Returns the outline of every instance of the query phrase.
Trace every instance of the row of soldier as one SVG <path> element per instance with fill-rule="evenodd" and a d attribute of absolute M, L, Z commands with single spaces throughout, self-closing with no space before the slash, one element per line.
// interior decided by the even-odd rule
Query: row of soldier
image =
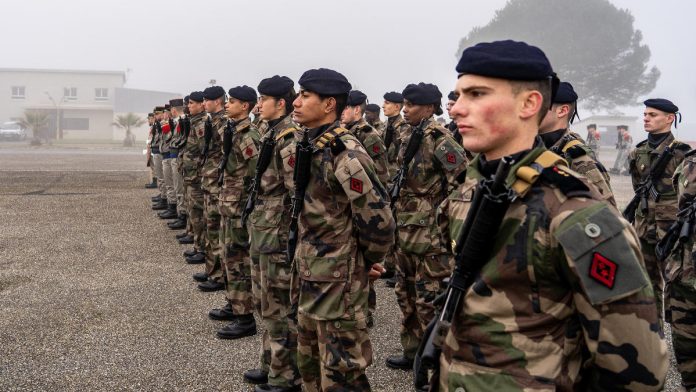
<path fill-rule="evenodd" d="M 465 50 L 458 64 L 456 88 L 450 95 L 447 108 L 453 122 L 443 128 L 433 117 L 442 113 L 440 90 L 430 83 L 409 84 L 403 91 L 384 94 L 383 111 L 388 120 L 382 125 L 363 93 L 356 91 L 341 73 L 323 68 L 309 70 L 300 77 L 298 94 L 291 79 L 278 75 L 262 80 L 256 90 L 244 85 L 226 91 L 217 85 L 170 102 L 171 121 L 162 106 L 155 109 L 151 130 L 151 162 L 161 190 L 153 209 L 168 209 L 160 216 L 180 218 L 170 226 L 187 228 L 179 240 L 195 244 L 186 254 L 188 263 L 205 263 L 205 270 L 193 276 L 202 291 L 225 290 L 226 304 L 209 312 L 210 319 L 231 321 L 217 332 L 220 338 L 235 339 L 256 334 L 255 310 L 265 323 L 260 366 L 243 374 L 260 391 L 371 390 L 364 370 L 373 362 L 369 335 L 376 304 L 373 281 L 395 270 L 395 292 L 402 314 L 400 336 L 403 352 L 387 358 L 387 367 L 413 370 L 418 390 L 661 390 L 669 366 L 662 325 L 662 295 L 665 291 L 677 357 L 685 388 L 694 388 L 692 237 L 669 225 L 677 222 L 677 188 L 683 208 L 688 207 L 694 193 L 689 187 L 693 176 L 687 145 L 675 141 L 670 132 L 677 107 L 665 100 L 646 100 L 645 125 L 649 138 L 630 153 L 629 164 L 640 206 L 634 209 L 635 228 L 618 212 L 607 171 L 581 137 L 568 129 L 576 113 L 578 97 L 569 83 L 560 83 L 541 49 L 516 41 L 481 43 Z M 656 241 L 664 239 L 661 256 L 655 256 Z M 664 291 L 665 270 L 670 286 Z"/>

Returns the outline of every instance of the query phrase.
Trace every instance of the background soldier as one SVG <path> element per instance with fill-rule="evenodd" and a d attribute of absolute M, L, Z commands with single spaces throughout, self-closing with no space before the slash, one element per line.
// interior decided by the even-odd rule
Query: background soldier
<path fill-rule="evenodd" d="M 377 131 L 379 135 L 383 135 L 386 126 L 384 122 L 380 118 L 380 109 L 379 105 L 375 104 L 366 104 L 364 111 L 365 115 L 365 119 L 369 125 L 370 125 Z"/>
<path fill-rule="evenodd" d="M 600 144 L 600 134 L 597 128 L 596 124 L 589 124 L 587 127 L 587 146 L 597 155 L 599 154 Z"/>
<path fill-rule="evenodd" d="M 184 184 L 180 169 L 181 163 L 180 157 L 181 153 L 179 146 L 182 142 L 183 134 L 184 133 L 182 119 L 184 119 L 184 100 L 180 98 L 170 100 L 172 120 L 174 127 L 172 130 L 172 138 L 170 142 L 170 151 L 172 170 L 173 186 L 175 195 L 177 220 L 172 222 L 168 223 L 168 227 L 173 230 L 185 229 L 187 220 L 184 202 Z"/>
<path fill-rule="evenodd" d="M 387 194 L 377 177 L 373 162 L 358 140 L 346 130 L 338 127 L 339 114 L 343 111 L 351 85 L 342 74 L 326 68 L 306 71 L 299 80 L 301 92 L 294 102 L 294 119 L 306 128 L 302 142 L 298 144 L 295 165 L 295 192 L 293 198 L 292 219 L 299 218 L 296 256 L 291 243 L 289 257 L 295 255 L 299 281 L 298 314 L 298 365 L 306 391 L 357 390 L 371 390 L 364 369 L 372 363 L 372 348 L 367 330 L 369 278 L 377 278 L 383 269 L 380 264 L 393 242 L 394 222 L 389 208 Z M 291 220 L 291 241 L 294 237 Z"/>
<path fill-rule="evenodd" d="M 152 164 L 151 143 L 154 136 L 153 131 L 153 125 L 155 120 L 154 113 L 148 113 L 148 125 L 150 129 L 146 143 L 146 148 L 147 162 L 146 166 L 150 169 L 149 173 L 151 181 L 146 184 L 145 187 L 147 189 L 153 189 L 157 188 L 157 181 L 154 169 L 154 165 Z"/>
<path fill-rule="evenodd" d="M 456 69 L 459 75 L 456 89 L 458 96 L 453 112 L 466 148 L 478 154 L 468 169 L 462 183 L 441 208 L 440 221 L 449 221 L 442 234 L 445 241 L 456 240 L 455 247 L 463 241 L 464 252 L 472 251 L 475 238 L 483 239 L 481 260 L 460 259 L 453 280 L 460 280 L 463 269 L 472 274 L 456 307 L 440 358 L 440 391 L 487 391 L 558 390 L 609 391 L 624 390 L 657 391 L 663 386 L 668 366 L 668 354 L 660 331 L 651 288 L 647 281 L 635 233 L 614 208 L 601 201 L 593 185 L 566 168 L 564 159 L 546 150 L 537 138 L 539 122 L 549 107 L 552 94 L 549 81 L 554 75 L 549 62 L 541 50 L 521 42 L 500 41 L 478 44 L 465 50 Z M 503 156 L 512 161 L 512 168 L 504 178 L 502 192 L 494 188 L 489 194 L 501 196 L 500 203 L 481 205 L 486 211 L 475 221 L 488 227 L 472 226 L 469 238 L 459 237 L 465 219 L 478 192 L 488 192 L 478 185 L 480 180 L 493 178 Z M 493 222 L 492 211 L 499 214 L 500 222 Z M 527 176 L 530 170 L 541 175 Z"/>
<path fill-rule="evenodd" d="M 151 149 L 153 169 L 154 169 L 159 191 L 159 194 L 151 199 L 155 203 L 152 207 L 153 210 L 163 210 L 167 208 L 167 194 L 164 179 L 162 160 L 162 155 L 160 151 L 160 144 L 162 137 L 162 131 L 161 131 L 164 107 L 162 106 L 158 106 L 154 108 L 154 113 L 155 117 L 153 127 L 153 137 L 151 141 Z"/>
<path fill-rule="evenodd" d="M 618 136 L 616 148 L 618 150 L 616 159 L 613 168 L 609 171 L 613 174 L 617 174 L 629 175 L 629 169 L 628 160 L 630 151 L 633 145 L 633 141 L 627 126 L 625 125 L 617 125 Z"/>
<path fill-rule="evenodd" d="M 421 83 L 408 85 L 403 91 L 404 105 L 403 111 L 405 119 L 413 128 L 407 139 L 402 142 L 399 157 L 401 169 L 393 183 L 392 204 L 395 208 L 398 235 L 397 260 L 398 275 L 396 287 L 397 301 L 403 314 L 400 334 L 403 354 L 388 357 L 386 361 L 387 366 L 398 369 L 411 369 L 415 354 L 425 329 L 434 316 L 434 307 L 432 302 L 446 287 L 441 281 L 450 275 L 450 256 L 447 248 L 441 246 L 437 237 L 436 208 L 454 187 L 458 176 L 466 170 L 467 162 L 464 149 L 450 136 L 450 132 L 435 121 L 433 115 L 442 115 L 441 102 L 442 95 L 435 85 Z"/>
<path fill-rule="evenodd" d="M 161 219 L 173 219 L 177 217 L 176 206 L 176 192 L 174 182 L 174 173 L 176 170 L 176 156 L 171 154 L 172 142 L 174 138 L 176 124 L 174 124 L 171 112 L 171 104 L 165 104 L 164 108 L 162 124 L 162 136 L 160 142 L 160 151 L 162 155 L 162 164 L 165 189 L 166 187 L 167 210 L 158 214 Z"/>
<path fill-rule="evenodd" d="M 585 144 L 579 136 L 569 130 L 569 125 L 575 117 L 578 97 L 570 83 L 561 82 L 554 97 L 551 109 L 547 111 L 539 127 L 539 133 L 547 149 L 565 158 L 570 168 L 586 177 L 591 183 L 597 187 L 605 200 L 609 201 L 612 205 L 616 205 L 609 181 L 609 177 L 605 168 L 597 159 L 593 151 Z"/>
<path fill-rule="evenodd" d="M 656 295 L 659 316 L 662 320 L 664 278 L 664 265 L 656 258 L 655 249 L 657 242 L 663 239 L 668 229 L 676 219 L 678 203 L 676 190 L 673 186 L 672 179 L 676 169 L 683 160 L 685 153 L 690 150 L 689 145 L 676 140 L 670 130 L 678 111 L 678 107 L 666 99 L 649 99 L 644 102 L 646 106 L 644 113 L 644 128 L 649 138 L 641 142 L 629 153 L 629 170 L 631 174 L 633 187 L 640 202 L 634 216 L 627 217 L 628 219 L 635 218 L 634 226 L 640 239 L 641 247 L 646 267 Z M 653 168 L 662 155 L 667 163 L 659 168 L 659 172 Z"/>
<path fill-rule="evenodd" d="M 451 133 L 452 137 L 461 145 L 461 136 L 458 131 L 457 127 L 451 112 L 451 109 L 457 99 L 457 97 L 454 91 L 450 91 L 448 95 L 448 101 L 446 106 L 447 114 L 450 119 L 450 123 L 447 124 L 446 127 Z M 474 156 L 467 156 L 467 158 L 472 159 Z"/>

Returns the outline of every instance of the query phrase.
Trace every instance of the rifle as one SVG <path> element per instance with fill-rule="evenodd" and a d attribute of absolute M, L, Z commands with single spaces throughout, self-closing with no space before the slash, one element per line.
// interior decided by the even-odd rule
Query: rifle
<path fill-rule="evenodd" d="M 418 391 L 429 384 L 428 371 L 432 371 L 432 379 L 437 380 L 439 376 L 439 362 L 443 343 L 459 305 L 469 287 L 474 283 L 477 274 L 487 262 L 493 250 L 493 239 L 497 233 L 513 197 L 505 182 L 513 162 L 511 158 L 503 157 L 492 180 L 484 179 L 479 182 L 460 234 L 454 244 L 455 264 L 446 292 L 435 300 L 435 307 L 445 302 L 441 311 L 428 325 L 414 362 L 414 383 Z M 437 391 L 438 387 L 436 382 L 431 391 Z"/>
<path fill-rule="evenodd" d="M 190 120 L 188 116 L 183 116 L 179 118 L 180 138 L 176 146 L 177 149 L 181 149 L 187 144 L 187 140 L 190 133 Z"/>
<path fill-rule="evenodd" d="M 658 243 L 655 248 L 655 253 L 659 261 L 664 261 L 668 257 L 677 242 L 679 248 L 683 247 L 693 233 L 696 225 L 696 202 L 692 199 L 687 207 L 680 210 L 677 214 L 677 221 L 672 224 L 663 238 Z"/>
<path fill-rule="evenodd" d="M 293 172 L 293 177 L 295 190 L 292 197 L 291 212 L 291 220 L 289 228 L 286 262 L 289 264 L 293 262 L 298 240 L 298 223 L 299 215 L 303 208 L 305 192 L 310 179 L 312 148 L 308 138 L 308 131 L 305 130 L 301 141 L 296 144 L 296 160 Z"/>
<path fill-rule="evenodd" d="M 392 180 L 392 186 L 389 191 L 391 198 L 391 208 L 393 212 L 395 209 L 397 200 L 399 199 L 399 195 L 408 177 L 409 166 L 415 155 L 419 150 L 424 134 L 424 130 L 423 128 L 426 121 L 424 118 L 420 123 L 413 131 L 410 138 L 405 151 L 401 167 L 399 169 Z"/>
<path fill-rule="evenodd" d="M 208 116 L 205 123 L 204 128 L 204 143 L 203 147 L 201 151 L 201 158 L 200 167 L 204 166 L 204 165 L 207 160 L 208 155 L 211 141 L 213 136 L 212 121 L 210 116 Z"/>
<path fill-rule="evenodd" d="M 246 204 L 242 214 L 242 226 L 246 225 L 247 218 L 253 211 L 256 203 L 258 192 L 263 174 L 264 174 L 271 162 L 273 155 L 273 151 L 276 143 L 275 136 L 275 132 L 271 131 L 269 135 L 263 141 L 256 167 L 255 175 L 252 181 Z"/>
<path fill-rule="evenodd" d="M 673 149 L 672 144 L 666 147 L 653 164 L 650 169 L 649 175 L 640 183 L 635 192 L 634 196 L 623 211 L 623 215 L 630 223 L 634 223 L 636 210 L 640 207 L 641 211 L 644 212 L 648 210 L 648 196 L 654 201 L 659 201 L 660 194 L 654 186 L 655 180 L 657 180 L 663 175 L 667 165 L 673 156 Z"/>
<path fill-rule="evenodd" d="M 385 148 L 388 150 L 393 141 L 394 135 L 394 128 L 392 124 L 388 120 L 388 124 L 385 133 L 385 140 L 384 138 Z"/>
<path fill-rule="evenodd" d="M 228 119 L 226 125 L 223 135 L 223 158 L 220 163 L 218 167 L 218 186 L 222 186 L 224 179 L 225 169 L 227 165 L 232 148 L 232 140 L 236 131 L 236 121 Z"/>

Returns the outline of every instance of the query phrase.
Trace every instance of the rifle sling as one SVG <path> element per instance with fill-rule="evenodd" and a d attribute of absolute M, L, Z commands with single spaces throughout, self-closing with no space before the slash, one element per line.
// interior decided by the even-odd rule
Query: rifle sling
<path fill-rule="evenodd" d="M 515 173 L 516 179 L 512 185 L 512 189 L 521 197 L 525 196 L 539 177 L 542 171 L 547 168 L 558 165 L 567 166 L 567 161 L 559 155 L 547 150 L 545 151 L 536 158 L 534 162 L 527 166 L 520 166 Z"/>

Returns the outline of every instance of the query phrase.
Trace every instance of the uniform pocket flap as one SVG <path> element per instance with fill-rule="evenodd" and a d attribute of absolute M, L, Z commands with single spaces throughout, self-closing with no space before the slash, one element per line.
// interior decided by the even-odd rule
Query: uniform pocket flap
<path fill-rule="evenodd" d="M 424 227 L 429 226 L 430 212 L 411 212 L 407 213 L 397 213 L 397 227 L 412 226 L 419 226 Z"/>
<path fill-rule="evenodd" d="M 306 281 L 321 282 L 345 282 L 348 278 L 348 264 L 349 256 L 324 257 L 314 256 L 304 256 L 299 259 L 299 272 L 301 279 Z"/>

